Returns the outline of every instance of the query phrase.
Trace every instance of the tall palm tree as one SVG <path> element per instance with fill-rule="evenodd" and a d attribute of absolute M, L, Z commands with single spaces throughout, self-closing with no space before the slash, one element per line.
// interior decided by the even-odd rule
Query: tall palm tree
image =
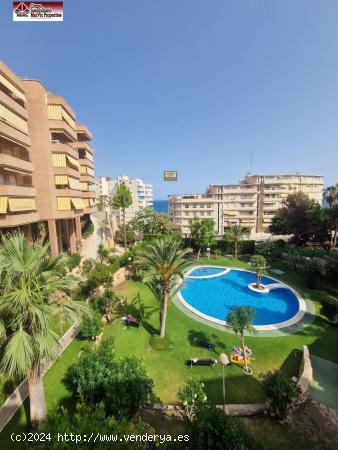
<path fill-rule="evenodd" d="M 331 186 L 330 186 L 325 189 L 324 192 L 323 196 L 324 198 L 328 203 L 330 208 L 331 208 L 335 205 L 337 200 L 338 200 L 338 184 L 335 185 Z"/>
<path fill-rule="evenodd" d="M 170 292 L 176 278 L 177 277 L 183 278 L 184 272 L 189 266 L 190 262 L 185 259 L 185 255 L 191 250 L 187 249 L 184 250 L 180 249 L 180 241 L 171 237 L 164 237 L 155 240 L 148 244 L 145 249 L 139 252 L 136 258 L 136 264 L 146 264 L 155 271 L 157 279 L 161 284 L 161 300 L 160 323 L 160 336 L 163 338 L 165 334 L 166 320 L 167 310 Z"/>
<path fill-rule="evenodd" d="M 64 259 L 59 256 L 49 256 L 49 243 L 29 243 L 21 232 L 3 238 L 0 249 L 0 313 L 1 329 L 5 332 L 3 357 L 0 363 L 0 371 L 16 378 L 28 377 L 31 424 L 38 424 L 46 418 L 46 408 L 42 375 L 42 367 L 44 363 L 49 361 L 57 356 L 59 348 L 59 337 L 52 327 L 52 320 L 57 316 L 62 326 L 64 320 L 74 321 L 87 312 L 86 306 L 69 298 L 69 293 L 74 281 L 68 276 L 64 276 Z"/>
<path fill-rule="evenodd" d="M 255 315 L 255 311 L 252 307 L 246 306 L 237 306 L 230 309 L 226 319 L 227 326 L 231 327 L 239 338 L 241 343 L 245 364 L 243 371 L 248 374 L 252 373 L 251 369 L 247 366 L 247 357 L 245 349 L 244 336 L 245 331 L 254 334 L 257 332 L 252 324 Z"/>
<path fill-rule="evenodd" d="M 234 245 L 234 257 L 237 258 L 239 253 L 239 248 L 240 242 L 243 238 L 244 236 L 248 234 L 248 229 L 238 224 L 236 224 L 231 226 L 229 230 L 227 230 L 226 234 L 226 238 L 230 240 Z"/>
<path fill-rule="evenodd" d="M 123 181 L 122 183 L 118 185 L 116 192 L 113 198 L 113 209 L 121 209 L 122 211 L 123 230 L 124 234 L 124 248 L 127 252 L 127 240 L 126 217 L 126 209 L 133 204 L 131 193 L 129 189 Z"/>

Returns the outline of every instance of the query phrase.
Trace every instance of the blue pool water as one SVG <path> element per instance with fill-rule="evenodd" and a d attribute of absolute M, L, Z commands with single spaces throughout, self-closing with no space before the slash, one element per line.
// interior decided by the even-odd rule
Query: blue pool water
<path fill-rule="evenodd" d="M 193 270 L 189 273 L 189 276 L 202 276 L 211 275 L 219 273 L 224 272 L 225 269 L 223 268 L 207 266 L 205 267 L 200 267 Z"/>
<path fill-rule="evenodd" d="M 232 269 L 231 271 L 218 277 L 210 278 L 192 279 L 186 278 L 180 292 L 185 301 L 195 309 L 213 318 L 221 320 L 225 320 L 227 314 L 232 307 L 240 305 L 248 305 L 252 307 L 256 310 L 256 315 L 254 321 L 254 325 L 265 325 L 283 322 L 293 317 L 299 311 L 299 303 L 297 298 L 293 292 L 289 289 L 284 287 L 272 289 L 269 293 L 263 294 L 252 291 L 248 288 L 248 284 L 255 281 L 255 274 L 249 272 Z M 277 282 L 273 279 L 263 276 L 262 283 L 266 285 Z"/>

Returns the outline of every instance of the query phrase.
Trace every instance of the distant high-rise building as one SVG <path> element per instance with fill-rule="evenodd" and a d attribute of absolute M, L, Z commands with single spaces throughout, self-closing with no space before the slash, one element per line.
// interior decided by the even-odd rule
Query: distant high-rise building
<path fill-rule="evenodd" d="M 299 174 L 268 175 L 248 175 L 237 184 L 231 185 L 213 184 L 209 185 L 205 194 L 197 194 L 175 195 L 169 196 L 169 220 L 173 224 L 181 227 L 183 235 L 188 236 L 190 232 L 189 227 L 189 219 L 196 217 L 213 219 L 216 233 L 221 236 L 231 225 L 238 224 L 249 229 L 251 233 L 258 233 L 267 232 L 273 217 L 278 209 L 282 207 L 283 203 L 289 194 L 301 191 L 317 202 L 321 204 L 324 184 L 322 176 Z"/>
<path fill-rule="evenodd" d="M 101 196 L 113 197 L 119 184 L 124 183 L 130 190 L 132 198 L 132 205 L 126 209 L 126 221 L 127 223 L 134 217 L 136 213 L 145 208 L 153 208 L 153 189 L 151 184 L 139 178 L 134 178 L 130 179 L 129 177 L 124 175 L 125 176 L 118 176 L 116 180 L 114 180 L 110 177 L 100 177 L 96 179 L 96 194 L 98 198 Z M 121 224 L 122 220 L 122 211 L 118 210 L 113 210 L 118 224 Z"/>

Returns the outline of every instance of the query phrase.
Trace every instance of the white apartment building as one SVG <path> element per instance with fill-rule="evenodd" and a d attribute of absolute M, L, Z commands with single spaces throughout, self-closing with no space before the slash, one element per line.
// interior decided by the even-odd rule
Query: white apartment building
<path fill-rule="evenodd" d="M 110 177 L 99 177 L 96 181 L 96 186 L 97 198 L 104 196 L 113 197 L 119 184 L 124 183 L 126 184 L 130 191 L 132 196 L 132 205 L 126 209 L 126 221 L 127 223 L 134 217 L 136 213 L 145 208 L 153 208 L 153 188 L 151 184 L 141 179 L 135 178 L 130 179 L 129 177 L 124 175 L 125 176 L 118 176 L 116 180 L 114 180 Z M 114 210 L 113 213 L 118 224 L 122 224 L 122 211 L 118 210 Z"/>
<path fill-rule="evenodd" d="M 174 195 L 169 197 L 169 219 L 171 223 L 180 226 L 184 236 L 188 236 L 190 232 L 189 227 L 189 219 L 196 217 L 213 219 L 215 224 L 215 230 L 218 235 L 223 235 L 227 228 L 235 224 L 239 224 L 249 229 L 251 234 L 267 232 L 273 216 L 282 205 L 289 194 L 301 191 L 317 202 L 321 204 L 324 185 L 322 176 L 299 174 L 266 175 L 253 175 L 249 174 L 237 184 L 231 185 L 213 184 L 209 185 L 205 194 Z"/>

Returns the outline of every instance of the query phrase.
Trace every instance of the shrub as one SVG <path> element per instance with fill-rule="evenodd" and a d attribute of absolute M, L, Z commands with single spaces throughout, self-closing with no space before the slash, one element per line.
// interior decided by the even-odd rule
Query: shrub
<path fill-rule="evenodd" d="M 94 268 L 95 264 L 95 260 L 91 258 L 87 259 L 82 262 L 82 272 L 87 275 L 88 275 L 90 271 Z"/>
<path fill-rule="evenodd" d="M 274 243 L 277 248 L 284 249 L 286 245 L 286 241 L 282 239 L 279 239 L 274 242 Z"/>
<path fill-rule="evenodd" d="M 32 443 L 22 448 L 44 450 L 47 448 L 51 450 L 64 450 L 77 447 L 83 450 L 104 450 L 109 448 L 113 448 L 117 450 L 127 450 L 131 448 L 130 442 L 119 442 L 109 443 L 98 439 L 95 444 L 89 440 L 81 440 L 81 444 L 77 446 L 74 439 L 74 443 L 70 445 L 70 434 L 76 435 L 87 436 L 100 434 L 113 436 L 155 434 L 155 430 L 145 423 L 140 420 L 133 422 L 125 420 L 117 421 L 115 417 L 107 414 L 103 402 L 96 405 L 89 405 L 82 403 L 77 403 L 74 411 L 69 411 L 63 407 L 54 409 L 48 413 L 48 421 L 41 425 L 41 432 L 49 433 L 53 436 L 62 435 L 69 435 L 68 441 L 53 439 L 47 445 L 46 442 L 39 444 L 38 442 Z M 151 442 L 133 441 L 132 448 L 138 450 L 152 449 L 157 448 L 156 444 Z"/>
<path fill-rule="evenodd" d="M 207 449 L 220 450 L 259 450 L 261 448 L 248 433 L 240 421 L 236 418 L 226 416 L 223 411 L 218 409 L 214 406 L 205 405 L 201 405 L 197 408 L 193 422 L 186 422 L 186 430 L 189 435 L 189 441 L 188 448 L 195 450 L 203 450 Z"/>
<path fill-rule="evenodd" d="M 328 321 L 333 324 L 338 325 L 338 298 L 331 295 L 327 295 L 322 297 L 320 301 L 321 303 L 321 314 L 327 317 Z"/>
<path fill-rule="evenodd" d="M 239 250 L 240 254 L 249 254 L 251 255 L 255 253 L 255 241 L 253 240 L 242 240 L 241 242 L 240 240 Z"/>
<path fill-rule="evenodd" d="M 167 336 L 165 335 L 162 339 L 158 334 L 154 334 L 150 336 L 149 340 L 149 344 L 153 350 L 158 351 L 169 351 L 173 349 L 174 348 L 174 344 L 172 340 Z"/>
<path fill-rule="evenodd" d="M 66 265 L 70 271 L 79 266 L 79 265 L 81 261 L 81 257 L 79 253 L 74 253 L 67 256 Z"/>
<path fill-rule="evenodd" d="M 115 234 L 114 238 L 115 242 L 122 244 L 124 243 L 124 231 L 121 229 L 120 229 L 116 231 Z M 129 230 L 127 229 L 126 235 L 127 239 L 127 244 L 130 244 L 135 242 L 136 240 L 136 236 L 134 232 L 135 231 Z"/>
<path fill-rule="evenodd" d="M 274 371 L 270 371 L 263 376 L 263 389 L 267 397 L 271 404 L 271 416 L 281 420 L 288 419 L 290 415 L 296 408 L 299 404 L 301 399 L 301 390 L 298 385 L 294 383 L 291 379 L 283 375 L 279 369 Z"/>
<path fill-rule="evenodd" d="M 82 236 L 85 240 L 86 239 L 93 234 L 94 230 L 94 225 L 92 221 L 90 220 L 89 220 L 82 224 Z"/>
<path fill-rule="evenodd" d="M 197 409 L 199 405 L 205 403 L 207 399 L 204 388 L 204 383 L 197 378 L 189 378 L 187 381 L 185 386 L 178 391 L 178 399 L 182 405 L 184 412 L 185 416 L 187 420 L 192 421 L 195 415 Z"/>
<path fill-rule="evenodd" d="M 108 285 L 112 283 L 113 279 L 113 275 L 116 270 L 115 266 L 108 265 L 101 263 L 96 263 L 96 264 L 89 274 L 87 281 L 87 283 L 90 287 L 93 291 L 96 287 Z"/>
<path fill-rule="evenodd" d="M 101 334 L 101 333 L 103 329 L 103 325 L 100 314 L 94 313 L 93 316 L 88 318 L 84 318 L 80 326 L 79 332 L 78 335 L 80 339 L 95 340 L 96 337 Z"/>
<path fill-rule="evenodd" d="M 141 362 L 136 357 L 116 358 L 111 340 L 105 340 L 96 348 L 88 347 L 82 352 L 78 361 L 74 365 L 69 368 L 66 378 L 67 385 L 76 397 L 81 399 L 87 405 L 103 402 L 107 413 L 119 419 L 124 417 L 130 419 L 137 412 L 138 408 L 148 402 L 152 394 L 153 382 L 150 378 Z"/>

